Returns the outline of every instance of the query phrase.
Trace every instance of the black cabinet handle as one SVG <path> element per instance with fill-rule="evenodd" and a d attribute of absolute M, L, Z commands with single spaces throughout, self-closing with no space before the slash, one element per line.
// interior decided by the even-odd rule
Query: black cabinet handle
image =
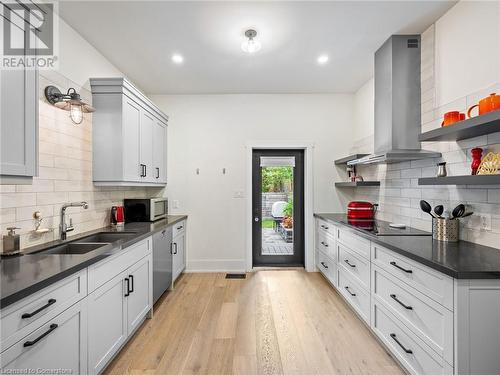
<path fill-rule="evenodd" d="M 345 288 L 350 295 L 352 296 L 356 296 L 356 293 L 352 293 L 349 288 L 349 286 L 345 286 Z"/>
<path fill-rule="evenodd" d="M 322 228 L 326 230 L 330 229 L 326 226 L 324 225 L 323 225 L 321 225 Z"/>
<path fill-rule="evenodd" d="M 124 296 L 127 297 L 130 295 L 130 282 L 129 278 L 125 278 L 124 281 L 125 279 L 126 287 L 126 292 Z"/>
<path fill-rule="evenodd" d="M 156 168 L 157 172 L 156 178 L 158 179 L 160 176 L 160 170 L 157 166 Z"/>
<path fill-rule="evenodd" d="M 328 247 L 328 244 L 322 241 L 321 243 L 324 247 Z"/>
<path fill-rule="evenodd" d="M 407 273 L 411 273 L 414 271 L 406 269 L 400 266 L 395 262 L 393 261 L 394 262 L 390 262 L 390 264 L 399 269 Z"/>
<path fill-rule="evenodd" d="M 180 230 L 184 227 L 182 225 L 176 228 L 178 229 L 176 230 Z"/>
<path fill-rule="evenodd" d="M 34 345 L 52 332 L 58 327 L 58 325 L 54 323 L 55 324 L 51 324 L 48 330 L 35 339 L 31 341 L 27 341 L 22 345 L 25 347 L 29 347 Z"/>
<path fill-rule="evenodd" d="M 147 175 L 147 165 L 144 165 L 144 177 L 148 176 Z"/>
<path fill-rule="evenodd" d="M 133 293 L 134 291 L 134 277 L 133 275 L 129 275 L 130 282 L 131 288 L 129 292 L 129 293 Z"/>
<path fill-rule="evenodd" d="M 171 254 L 175 255 L 176 253 L 177 255 L 177 243 L 173 242 L 172 244 L 171 242 Z M 175 251 L 174 249 L 175 247 Z"/>
<path fill-rule="evenodd" d="M 44 310 L 49 307 L 53 304 L 56 303 L 56 299 L 49 299 L 47 303 L 48 304 L 46 304 L 38 309 L 30 313 L 26 313 L 22 314 L 21 318 L 24 319 L 30 318 Z"/>
<path fill-rule="evenodd" d="M 400 301 L 395 294 L 390 294 L 390 297 L 393 299 L 405 308 L 409 310 L 412 310 L 413 309 L 412 306 L 407 305 Z"/>
<path fill-rule="evenodd" d="M 351 267 L 354 268 L 357 266 L 355 264 L 351 264 L 348 259 L 346 259 L 343 261 Z"/>
<path fill-rule="evenodd" d="M 146 177 L 146 165 L 144 164 L 140 164 L 141 169 L 141 173 L 140 177 Z"/>
<path fill-rule="evenodd" d="M 321 262 L 322 266 L 326 269 L 328 269 L 328 266 L 323 262 Z"/>
<path fill-rule="evenodd" d="M 413 352 L 412 350 L 408 349 L 402 345 L 400 341 L 397 339 L 396 334 L 392 333 L 390 335 L 393 340 L 407 353 L 410 354 L 414 353 Z"/>

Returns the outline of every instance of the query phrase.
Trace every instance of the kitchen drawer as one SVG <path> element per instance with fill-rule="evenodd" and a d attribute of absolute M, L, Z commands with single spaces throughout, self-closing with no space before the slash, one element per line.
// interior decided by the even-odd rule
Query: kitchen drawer
<path fill-rule="evenodd" d="M 335 262 L 330 259 L 327 255 L 320 251 L 319 250 L 318 257 L 317 266 L 321 273 L 335 286 L 337 286 L 337 266 Z"/>
<path fill-rule="evenodd" d="M 184 220 L 182 221 L 177 223 L 173 225 L 173 238 L 185 232 L 186 226 L 186 221 Z"/>
<path fill-rule="evenodd" d="M 421 339 L 441 356 L 449 363 L 453 363 L 453 313 L 438 303 L 412 288 L 402 286 L 400 280 L 374 265 L 372 272 L 373 276 L 373 281 L 372 298 L 376 298 L 378 303 L 382 304 L 417 335 Z"/>
<path fill-rule="evenodd" d="M 0 346 L 3 351 L 31 332 L 37 329 L 52 318 L 83 298 L 87 295 L 87 271 L 83 270 L 60 281 L 0 311 L 0 325 L 1 339 Z"/>
<path fill-rule="evenodd" d="M 317 221 L 317 228 L 318 232 L 322 232 L 328 234 L 335 240 L 336 240 L 337 231 L 337 227 L 334 225 L 326 221 L 319 219 Z"/>
<path fill-rule="evenodd" d="M 453 375 L 453 368 L 435 353 L 410 331 L 390 313 L 379 304 L 376 301 L 373 306 L 372 329 L 406 369 L 410 374 L 421 375 Z"/>
<path fill-rule="evenodd" d="M 357 279 L 357 281 L 361 283 L 364 288 L 370 291 L 370 261 L 351 250 L 338 242 L 337 246 L 338 250 L 338 262 L 349 274 Z"/>
<path fill-rule="evenodd" d="M 88 267 L 88 293 L 90 293 L 141 259 L 151 253 L 152 243 L 151 237 L 148 238 L 131 246 L 126 248 L 114 255 Z"/>
<path fill-rule="evenodd" d="M 366 258 L 366 259 L 370 259 L 370 241 L 355 234 L 354 234 L 347 230 L 338 228 L 337 233 L 338 231 L 337 237 L 337 241 L 348 247 L 350 249 L 354 251 L 358 254 Z"/>
<path fill-rule="evenodd" d="M 338 271 L 338 291 L 344 296 L 347 301 L 353 308 L 363 319 L 369 326 L 370 323 L 370 295 L 369 291 L 362 287 L 360 283 L 354 280 L 356 279 L 348 273 L 341 266 Z"/>
<path fill-rule="evenodd" d="M 332 260 L 336 261 L 337 260 L 337 256 L 336 243 L 335 241 L 330 235 L 323 231 L 318 232 L 317 241 L 317 249 L 322 252 L 329 256 Z"/>
<path fill-rule="evenodd" d="M 396 277 L 405 282 L 427 296 L 453 311 L 453 279 L 444 274 L 434 270 L 410 259 L 373 243 L 372 246 L 372 262 Z"/>

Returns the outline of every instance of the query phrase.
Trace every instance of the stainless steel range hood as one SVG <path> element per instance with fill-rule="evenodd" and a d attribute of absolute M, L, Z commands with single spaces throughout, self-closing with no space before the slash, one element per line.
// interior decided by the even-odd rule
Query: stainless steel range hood
<path fill-rule="evenodd" d="M 375 113 L 374 136 L 374 154 L 347 163 L 350 165 L 380 163 L 391 163 L 412 160 L 441 157 L 440 153 L 422 150 L 418 138 L 421 128 L 421 94 L 420 71 L 421 64 L 420 35 L 393 35 L 375 52 Z"/>

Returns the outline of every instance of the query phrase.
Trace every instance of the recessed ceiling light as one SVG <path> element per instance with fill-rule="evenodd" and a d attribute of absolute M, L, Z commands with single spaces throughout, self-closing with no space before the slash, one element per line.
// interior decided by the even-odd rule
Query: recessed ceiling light
<path fill-rule="evenodd" d="M 317 59 L 318 64 L 323 65 L 327 63 L 329 59 L 328 55 L 324 54 L 322 55 L 320 55 Z"/>
<path fill-rule="evenodd" d="M 173 56 L 172 54 L 172 61 L 177 64 L 179 64 L 183 63 L 184 59 L 182 55 L 178 54 L 174 54 Z"/>
<path fill-rule="evenodd" d="M 248 39 L 242 43 L 241 47 L 243 51 L 248 53 L 251 54 L 256 52 L 260 50 L 261 48 L 261 44 L 259 41 L 255 40 L 256 35 L 257 37 L 257 32 L 252 29 L 248 29 L 250 30 L 246 30 L 245 35 Z"/>

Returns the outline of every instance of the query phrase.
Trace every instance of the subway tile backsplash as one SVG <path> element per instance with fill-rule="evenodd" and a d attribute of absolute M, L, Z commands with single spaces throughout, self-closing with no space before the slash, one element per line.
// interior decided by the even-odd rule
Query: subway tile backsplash
<path fill-rule="evenodd" d="M 66 202 L 84 200 L 89 203 L 89 209 L 73 208 L 67 210 L 67 219 L 72 218 L 75 229 L 70 235 L 106 226 L 109 222 L 110 206 L 121 204 L 124 198 L 137 198 L 163 195 L 163 188 L 123 187 L 95 187 L 92 182 L 92 119 L 90 114 L 85 114 L 85 121 L 79 125 L 74 125 L 69 118 L 68 112 L 57 109 L 45 101 L 43 90 L 49 84 L 58 85 L 63 92 L 70 87 L 76 87 L 84 99 L 91 102 L 91 94 L 87 88 L 82 88 L 55 72 L 40 72 L 39 82 L 39 176 L 34 179 L 32 185 L 0 185 L 0 229 L 2 234 L 6 234 L 6 228 L 12 226 L 20 227 L 21 241 L 21 249 L 59 238 L 59 214 L 62 204 Z M 35 224 L 32 214 L 36 211 L 41 211 L 43 219 L 41 227 L 54 230 L 44 234 L 34 234 Z M 0 250 L 3 245 L 0 240 Z"/>

